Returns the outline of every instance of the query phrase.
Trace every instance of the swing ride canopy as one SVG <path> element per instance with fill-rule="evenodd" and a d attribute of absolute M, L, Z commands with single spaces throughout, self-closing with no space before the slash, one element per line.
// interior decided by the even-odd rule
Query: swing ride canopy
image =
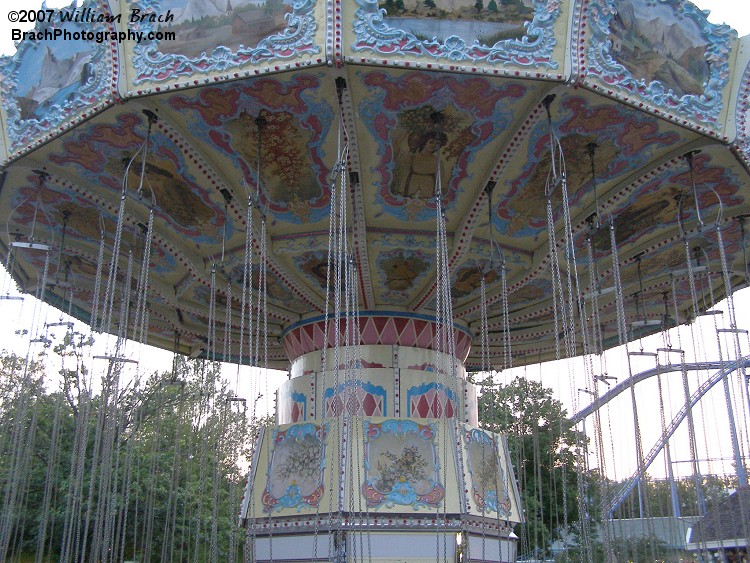
<path fill-rule="evenodd" d="M 248 204 L 253 202 L 253 307 L 266 301 L 269 365 L 278 367 L 325 344 L 319 321 L 326 310 L 330 207 L 337 160 L 347 144 L 344 178 L 349 190 L 347 234 L 358 280 L 361 334 L 364 343 L 431 347 L 436 299 L 436 182 L 442 185 L 457 354 L 470 370 L 480 367 L 479 326 L 483 303 L 488 308 L 488 343 L 493 362 L 501 362 L 507 325 L 514 365 L 554 358 L 580 302 L 600 333 L 590 351 L 619 343 L 616 293 L 623 295 L 628 338 L 659 329 L 668 299 L 669 324 L 686 322 L 695 315 L 694 300 L 703 309 L 747 281 L 744 219 L 750 212 L 750 38 L 711 23 L 693 4 L 672 0 L 385 0 L 266 0 L 263 4 L 245 0 L 102 0 L 45 12 L 13 57 L 0 58 L 1 98 L 0 252 L 23 291 L 44 288 L 43 299 L 88 322 L 99 320 L 110 302 L 115 326 L 124 302 L 147 299 L 148 343 L 186 353 L 204 354 L 209 323 L 223 339 L 226 302 L 231 303 L 233 360 L 256 364 L 249 353 L 238 354 Z M 143 252 L 149 252 L 148 287 L 137 295 Z M 570 339 L 567 353 L 582 354 L 584 338 Z M 134 22 L 133 13 L 154 15 Z"/>

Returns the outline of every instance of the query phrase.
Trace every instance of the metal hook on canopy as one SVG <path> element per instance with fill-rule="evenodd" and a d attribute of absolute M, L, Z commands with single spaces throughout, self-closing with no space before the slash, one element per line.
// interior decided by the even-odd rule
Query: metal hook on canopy
<path fill-rule="evenodd" d="M 223 265 L 225 258 L 225 254 L 227 234 L 227 225 L 228 211 L 229 205 L 233 199 L 231 194 L 228 189 L 222 188 L 219 190 L 224 200 L 224 223 L 222 231 L 222 236 L 221 257 L 220 261 Z"/>
<path fill-rule="evenodd" d="M 698 192 L 695 183 L 695 173 L 693 163 L 693 157 L 701 151 L 696 150 L 690 152 L 685 155 L 685 159 L 687 160 L 690 167 L 690 182 L 695 200 L 695 207 L 698 214 L 698 220 L 703 228 L 703 222 L 700 213 L 700 208 L 698 204 Z M 717 229 L 721 229 L 721 222 L 724 216 L 724 204 L 719 193 L 712 186 L 708 185 L 706 186 L 714 195 L 719 204 L 719 211 L 714 222 L 714 227 Z"/>
<path fill-rule="evenodd" d="M 743 268 L 745 276 L 745 281 L 746 285 L 750 283 L 750 272 L 748 271 L 747 248 L 745 235 L 746 235 L 744 226 L 745 224 L 745 220 L 749 215 L 740 215 L 736 217 L 736 219 L 740 226 L 741 240 L 742 248 L 743 264 Z"/>
<path fill-rule="evenodd" d="M 641 263 L 644 254 L 643 252 L 636 255 L 635 259 L 637 266 L 637 270 L 639 289 L 636 295 L 636 312 L 640 319 L 631 323 L 631 330 L 637 328 L 646 328 L 652 326 L 661 326 L 661 320 L 653 319 L 646 319 L 645 303 L 644 298 L 644 290 Z M 632 336 L 636 336 L 634 332 Z"/>
<path fill-rule="evenodd" d="M 684 157 L 688 163 L 692 191 L 695 203 L 695 207 L 698 220 L 700 227 L 701 231 L 705 225 L 702 219 L 699 201 L 694 176 L 694 168 L 693 157 L 701 151 L 695 150 L 685 153 Z"/>
<path fill-rule="evenodd" d="M 691 186 L 698 220 L 700 226 L 699 230 L 702 231 L 705 226 L 701 212 L 695 180 L 694 156 L 700 153 L 700 150 L 695 150 L 685 153 L 684 158 L 688 162 Z M 716 219 L 714 223 L 716 229 L 721 229 L 720 224 L 723 217 L 723 203 L 719 194 L 712 186 L 708 185 L 707 187 L 714 195 L 717 199 L 719 206 L 719 211 Z"/>
<path fill-rule="evenodd" d="M 143 153 L 141 165 L 141 173 L 139 181 L 139 185 L 137 191 L 138 196 L 142 198 L 143 183 L 145 178 L 146 168 L 146 161 L 148 154 L 150 140 L 153 124 L 157 122 L 158 118 L 154 113 L 149 110 L 143 110 L 143 112 L 146 116 L 148 121 L 147 135 L 143 145 Z M 151 190 L 152 198 L 152 202 L 155 206 L 155 197 L 154 190 Z"/>
<path fill-rule="evenodd" d="M 489 251 L 489 258 L 486 269 L 478 265 L 479 273 L 483 276 L 493 270 L 495 266 L 495 254 L 499 254 L 499 264 L 505 269 L 506 258 L 500 244 L 494 240 L 492 195 L 497 182 L 489 181 L 485 187 L 485 192 L 488 197 L 488 220 L 489 242 L 490 246 Z"/>
<path fill-rule="evenodd" d="M 265 127 L 268 123 L 268 121 L 260 112 L 254 121 L 257 127 L 258 142 L 257 147 L 257 164 L 256 168 L 257 172 L 256 191 L 255 198 L 253 202 L 254 206 L 258 209 L 262 218 L 265 219 L 265 211 L 263 207 L 261 192 L 262 192 L 262 163 L 263 133 Z"/>
<path fill-rule="evenodd" d="M 337 77 L 335 81 L 336 85 L 338 104 L 339 108 L 337 138 L 337 160 L 330 171 L 328 180 L 333 187 L 340 174 L 346 174 L 347 162 L 349 151 L 349 136 L 344 118 L 344 93 L 347 88 L 346 80 L 342 77 Z"/>
<path fill-rule="evenodd" d="M 443 143 L 442 141 L 435 152 L 435 163 L 436 161 L 434 196 L 436 200 L 440 199 L 440 207 L 443 218 L 445 218 L 445 202 L 443 195 L 445 190 L 442 184 L 442 180 L 441 151 Z M 432 124 L 431 133 L 444 138 L 445 116 L 442 111 L 433 111 L 429 117 Z"/>
<path fill-rule="evenodd" d="M 561 170 L 558 172 L 557 153 L 558 151 L 562 160 L 562 148 L 559 139 L 554 130 L 551 113 L 551 105 L 556 96 L 553 94 L 549 94 L 543 99 L 542 103 L 546 109 L 548 130 L 550 154 L 550 170 L 547 177 L 545 185 L 545 196 L 550 199 L 555 189 L 565 181 L 564 163 L 561 159 L 560 166 Z"/>
<path fill-rule="evenodd" d="M 687 240 L 687 233 L 684 222 L 683 211 L 683 207 L 684 195 L 680 194 L 676 196 L 677 204 L 677 220 L 678 226 L 680 233 L 681 238 L 683 241 Z"/>
<path fill-rule="evenodd" d="M 142 199 L 143 187 L 146 174 L 146 160 L 148 152 L 153 124 L 158 121 L 157 115 L 149 110 L 142 110 L 147 119 L 147 132 L 146 137 L 143 142 L 128 161 L 124 169 L 121 190 L 121 197 L 124 198 L 127 196 L 128 186 L 128 178 L 130 170 L 138 156 L 142 153 L 142 157 L 140 169 L 139 184 L 136 193 L 138 199 Z M 152 204 L 156 206 L 154 190 L 151 190 L 152 198 Z"/>
<path fill-rule="evenodd" d="M 186 384 L 185 381 L 179 379 L 177 373 L 177 369 L 178 353 L 180 341 L 180 332 L 177 330 L 174 331 L 173 348 L 173 359 L 171 376 L 167 379 L 162 380 L 160 384 L 163 386 L 177 386 L 184 388 Z"/>
<path fill-rule="evenodd" d="M 98 218 L 98 223 L 99 229 L 100 239 L 103 240 L 106 234 L 106 226 L 104 217 L 102 213 L 100 211 Z"/>
<path fill-rule="evenodd" d="M 62 219 L 63 219 L 61 239 L 60 245 L 58 251 L 57 263 L 56 282 L 59 282 L 59 276 L 60 266 L 64 249 L 65 241 L 67 232 L 68 222 L 69 217 L 70 219 L 71 212 L 65 209 L 62 214 Z"/>

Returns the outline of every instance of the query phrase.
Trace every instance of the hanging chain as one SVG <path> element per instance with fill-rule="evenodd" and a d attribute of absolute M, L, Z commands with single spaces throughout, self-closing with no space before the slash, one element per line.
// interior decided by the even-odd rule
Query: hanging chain
<path fill-rule="evenodd" d="M 226 300 L 224 326 L 223 357 L 223 361 L 227 362 L 231 361 L 231 357 L 232 349 L 231 345 L 232 311 L 233 298 L 232 291 L 232 284 L 231 279 L 227 279 L 226 292 L 225 296 Z"/>
<path fill-rule="evenodd" d="M 101 328 L 101 319 L 99 313 L 99 305 L 101 290 L 101 280 L 103 276 L 104 251 L 105 245 L 106 232 L 104 225 L 103 218 L 99 215 L 100 236 L 94 287 L 94 292 L 90 325 L 92 330 L 99 331 Z"/>
<path fill-rule="evenodd" d="M 136 312 L 136 317 L 133 325 L 132 338 L 139 343 L 144 344 L 148 333 L 148 327 L 145 322 L 147 303 L 147 296 L 149 277 L 151 252 L 154 220 L 154 210 L 152 206 L 149 212 L 149 218 L 144 243 L 144 250 L 142 259 L 140 275 L 138 281 Z"/>
<path fill-rule="evenodd" d="M 623 292 L 620 269 L 618 250 L 614 220 L 610 220 L 609 226 L 610 238 L 610 245 L 612 260 L 612 269 L 615 288 L 615 296 L 617 317 L 618 339 L 618 343 L 623 346 L 627 341 L 627 331 Z"/>
<path fill-rule="evenodd" d="M 705 513 L 705 500 L 704 502 L 702 479 L 697 454 L 697 445 L 695 427 L 690 397 L 690 391 L 687 368 L 685 364 L 685 354 L 682 350 L 682 345 L 677 295 L 676 280 L 674 276 L 671 276 L 671 286 L 673 313 L 677 325 L 678 347 L 680 349 L 681 375 L 682 385 L 685 402 L 685 409 L 688 426 L 690 456 L 693 473 L 693 478 L 695 489 L 696 501 L 699 513 Z M 688 254 L 688 264 L 689 262 L 689 252 Z M 689 266 L 689 271 L 692 271 Z"/>

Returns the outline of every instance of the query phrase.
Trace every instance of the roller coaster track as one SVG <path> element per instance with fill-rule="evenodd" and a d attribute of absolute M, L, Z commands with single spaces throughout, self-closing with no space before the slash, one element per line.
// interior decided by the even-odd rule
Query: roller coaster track
<path fill-rule="evenodd" d="M 699 386 L 690 398 L 689 405 L 684 405 L 674 417 L 660 438 L 644 458 L 644 463 L 625 481 L 623 485 L 605 500 L 606 514 L 610 514 L 621 504 L 643 476 L 663 448 L 666 443 L 686 417 L 689 407 L 691 410 L 711 388 L 729 374 L 739 369 L 750 367 L 750 356 L 746 356 L 738 360 L 661 365 L 637 374 L 619 384 L 577 413 L 570 420 L 571 424 L 576 424 L 613 399 L 632 385 L 659 374 L 684 370 L 689 371 L 719 369 L 713 375 Z"/>

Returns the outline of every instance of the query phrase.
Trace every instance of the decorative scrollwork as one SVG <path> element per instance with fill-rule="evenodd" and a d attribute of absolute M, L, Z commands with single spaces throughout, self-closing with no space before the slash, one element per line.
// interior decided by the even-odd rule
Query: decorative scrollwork
<path fill-rule="evenodd" d="M 318 54 L 321 47 L 313 42 L 318 25 L 314 18 L 315 0 L 295 0 L 292 4 L 292 12 L 285 15 L 286 27 L 280 32 L 269 36 L 262 40 L 255 47 L 240 45 L 236 51 L 224 46 L 217 46 L 210 53 L 204 52 L 196 57 L 190 57 L 183 54 L 169 54 L 161 52 L 158 40 L 134 46 L 133 65 L 136 71 L 136 77 L 134 81 L 136 85 L 146 82 L 161 82 L 183 76 L 221 72 L 240 69 L 247 65 L 278 60 L 290 60 L 305 54 Z M 144 11 L 152 11 L 159 13 L 159 4 L 162 0 L 139 0 L 132 5 Z M 144 31 L 152 31 L 153 24 L 144 22 Z"/>
<path fill-rule="evenodd" d="M 736 113 L 736 123 L 738 134 L 738 141 L 740 152 L 746 163 L 750 165 L 750 64 L 748 64 L 743 74 L 741 82 L 741 94 L 738 98 Z"/>
<path fill-rule="evenodd" d="M 362 486 L 361 492 L 369 507 L 376 508 L 382 505 L 389 509 L 399 506 L 409 506 L 414 510 L 439 507 L 445 496 L 445 489 L 439 478 L 440 468 L 435 440 L 437 427 L 433 424 L 422 425 L 410 420 L 391 419 L 378 423 L 365 421 L 363 427 L 365 450 L 364 455 L 365 481 Z"/>
<path fill-rule="evenodd" d="M 326 464 L 326 440 L 329 429 L 328 424 L 316 425 L 309 423 L 303 423 L 290 426 L 285 430 L 275 429 L 272 440 L 273 450 L 269 458 L 267 483 L 262 495 L 263 508 L 264 512 L 272 513 L 276 510 L 294 509 L 298 512 L 305 508 L 316 508 L 324 492 L 323 475 Z"/>
<path fill-rule="evenodd" d="M 729 53 L 731 49 L 731 40 L 736 37 L 736 32 L 726 25 L 716 25 L 707 21 L 705 13 L 688 2 L 676 2 L 672 0 L 653 0 L 654 5 L 665 5 L 673 9 L 677 17 L 687 22 L 683 25 L 695 24 L 707 42 L 705 57 L 709 70 L 708 78 L 703 84 L 702 94 L 686 93 L 681 95 L 657 79 L 649 80 L 633 76 L 632 71 L 615 58 L 611 33 L 611 27 L 620 5 L 618 0 L 592 0 L 589 5 L 589 28 L 591 35 L 587 51 L 587 66 L 589 75 L 597 75 L 607 88 L 629 95 L 637 94 L 655 107 L 662 108 L 670 114 L 685 116 L 702 124 L 718 127 L 718 117 L 723 108 L 722 91 L 729 77 Z"/>
<path fill-rule="evenodd" d="M 14 152 L 47 135 L 79 116 L 86 110 L 112 97 L 111 82 L 113 63 L 110 55 L 111 45 L 108 41 L 100 42 L 68 41 L 65 50 L 52 54 L 46 42 L 27 40 L 21 42 L 14 57 L 0 57 L 0 91 L 7 120 L 5 127 L 10 142 L 9 149 Z M 69 28 L 72 33 L 85 25 L 77 22 L 53 24 L 49 22 L 37 22 L 35 31 L 41 34 L 54 32 L 57 27 Z M 95 23 L 93 29 L 89 23 L 86 32 L 107 32 L 107 23 Z M 68 68 L 67 74 L 60 74 L 64 68 Z M 83 7 L 90 7 L 88 2 Z"/>
<path fill-rule="evenodd" d="M 525 31 L 523 37 L 500 40 L 489 46 L 477 39 L 470 43 L 456 35 L 449 36 L 442 41 L 435 37 L 428 39 L 420 38 L 410 31 L 391 27 L 385 20 L 386 10 L 379 8 L 378 0 L 357 0 L 358 5 L 353 24 L 356 39 L 351 48 L 356 52 L 373 51 L 382 55 L 410 55 L 418 57 L 427 57 L 451 62 L 496 63 L 510 63 L 526 67 L 555 69 L 559 64 L 552 59 L 552 51 L 557 42 L 553 30 L 554 24 L 560 14 L 560 0 L 537 0 L 534 4 L 533 19 L 524 23 Z"/>

